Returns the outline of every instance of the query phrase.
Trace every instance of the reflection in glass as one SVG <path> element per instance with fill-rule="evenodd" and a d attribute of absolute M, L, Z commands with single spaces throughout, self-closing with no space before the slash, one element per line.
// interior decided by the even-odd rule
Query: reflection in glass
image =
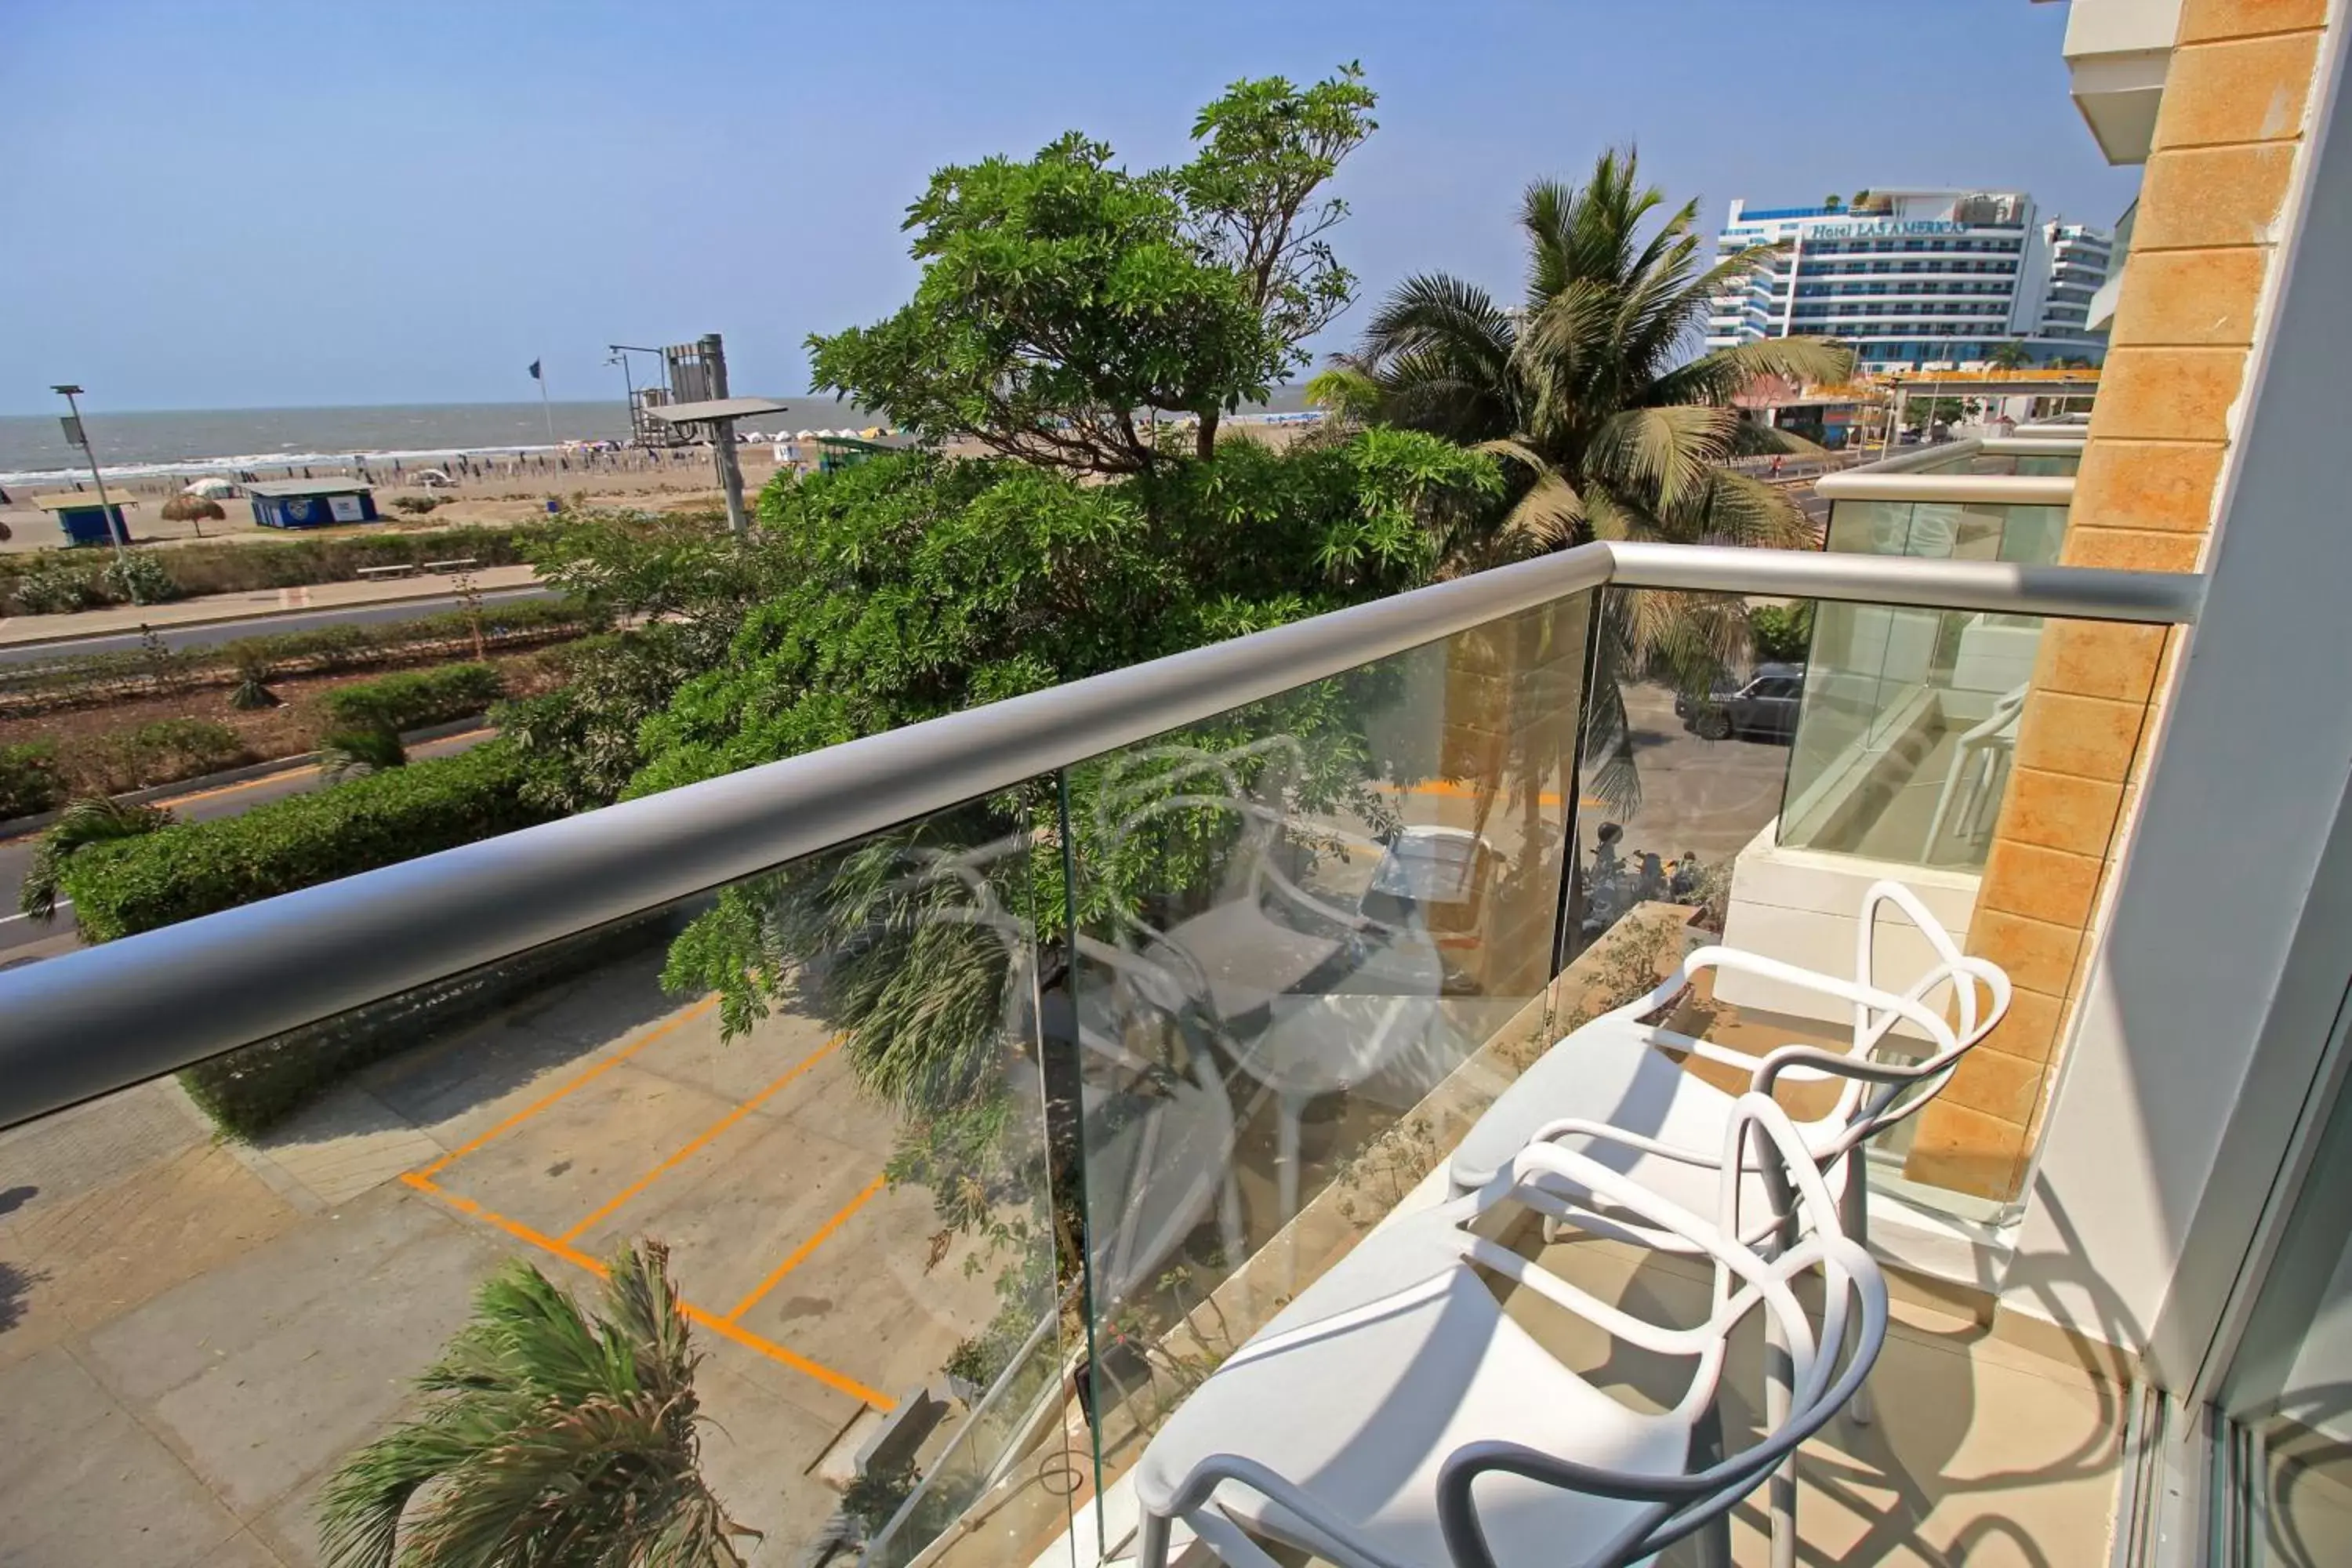
<path fill-rule="evenodd" d="M 1067 770 L 1075 941 L 1066 994 L 1047 996 L 1046 1033 L 1072 1037 L 1080 1071 L 1088 1250 L 1091 1399 L 1107 1479 L 1192 1384 L 1443 1160 L 1448 1127 L 1488 1100 L 1510 1070 L 1487 1047 L 1547 988 L 1552 971 L 1591 599 L 1583 595 L 1500 620 Z"/>

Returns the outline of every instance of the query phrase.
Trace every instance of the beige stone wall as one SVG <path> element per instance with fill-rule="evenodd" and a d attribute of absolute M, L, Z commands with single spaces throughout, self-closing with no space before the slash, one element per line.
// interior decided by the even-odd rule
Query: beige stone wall
<path fill-rule="evenodd" d="M 2198 571 L 2211 536 L 2220 484 L 2277 258 L 2290 191 L 2325 58 L 2343 42 L 2328 33 L 2328 0 L 2185 0 L 2062 558 L 2066 564 L 2170 572 Z M 2052 623 L 2045 636 L 1968 945 L 2005 966 L 2018 989 L 2013 1010 L 1926 1112 L 1906 1170 L 1911 1178 L 2000 1201 L 2016 1197 L 2044 1113 L 2149 745 L 2152 716 L 2170 685 L 2180 635 L 2149 627 Z"/>

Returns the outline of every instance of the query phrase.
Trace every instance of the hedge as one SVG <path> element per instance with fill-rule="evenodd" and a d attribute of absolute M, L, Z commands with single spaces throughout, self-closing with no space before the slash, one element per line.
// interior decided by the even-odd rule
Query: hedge
<path fill-rule="evenodd" d="M 468 612 L 457 610 L 394 622 L 332 625 L 304 631 L 262 635 L 175 651 L 157 646 L 135 651 L 65 656 L 46 663 L 0 666 L 0 704 L 18 712 L 175 690 L 190 684 L 226 684 L 247 664 L 283 673 L 330 673 L 438 652 L 472 649 L 476 620 Z M 533 644 L 601 629 L 609 623 L 605 614 L 564 601 L 526 599 L 486 604 L 478 616 L 485 646 Z"/>
<path fill-rule="evenodd" d="M 103 942 L 531 826 L 554 815 L 526 804 L 520 792 L 526 771 L 516 750 L 495 740 L 455 756 L 430 760 L 268 804 L 237 816 L 178 824 L 134 839 L 86 847 L 70 858 L 61 881 L 85 940 Z"/>
<path fill-rule="evenodd" d="M 178 592 L 184 595 L 243 592 L 356 579 L 362 567 L 470 558 L 482 568 L 521 563 L 534 533 L 543 524 L 520 527 L 454 527 L 412 531 L 396 531 L 274 542 L 205 542 L 140 554 L 165 567 Z M 14 614 L 43 613 L 126 601 L 119 586 L 104 580 L 105 564 L 85 551 L 45 550 L 0 557 L 0 598 Z M 21 596 L 18 585 L 29 580 L 38 587 Z M 75 591 L 60 592 L 61 582 Z"/>
<path fill-rule="evenodd" d="M 330 730 L 381 730 L 395 733 L 483 712 L 505 693 L 500 673 L 488 664 L 466 663 L 398 673 L 331 690 L 319 699 Z"/>
<path fill-rule="evenodd" d="M 0 745 L 0 822 L 48 811 L 63 802 L 63 794 L 56 746 L 47 742 L 25 742 Z"/>

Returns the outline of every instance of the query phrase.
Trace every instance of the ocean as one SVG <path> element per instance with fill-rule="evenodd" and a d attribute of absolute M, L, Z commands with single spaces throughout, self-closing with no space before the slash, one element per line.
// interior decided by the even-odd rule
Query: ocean
<path fill-rule="evenodd" d="M 627 414 L 618 400 L 590 403 L 553 403 L 545 414 L 538 403 L 425 405 L 276 409 L 114 412 L 85 406 L 85 426 L 106 473 L 125 478 L 348 463 L 356 458 L 373 462 L 427 460 L 460 453 L 530 452 L 548 449 L 550 413 L 555 441 L 626 438 Z M 62 483 L 87 471 L 84 455 L 65 441 L 58 416 L 0 416 L 0 486 Z M 823 396 L 789 400 L 785 412 L 742 422 L 763 432 L 865 428 L 886 421 L 856 405 Z M 1269 405 L 1245 414 L 1294 414 L 1306 405 L 1298 387 L 1277 387 Z"/>

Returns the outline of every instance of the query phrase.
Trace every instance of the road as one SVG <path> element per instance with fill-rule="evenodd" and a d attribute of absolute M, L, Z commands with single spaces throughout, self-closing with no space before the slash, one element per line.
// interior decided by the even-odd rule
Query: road
<path fill-rule="evenodd" d="M 27 837 L 0 842 L 0 969 L 76 948 L 69 912 L 62 910 L 56 921 L 45 923 L 16 913 L 18 894 L 34 849 L 35 839 Z M 306 765 L 257 778 L 160 801 L 182 820 L 198 821 L 234 816 L 267 803 L 320 788 L 317 768 Z M 409 751 L 413 761 L 457 753 L 481 742 L 491 731 L 484 730 L 419 743 Z"/>
<path fill-rule="evenodd" d="M 209 647 L 247 637 L 310 630 L 331 625 L 360 625 L 409 620 L 461 607 L 463 600 L 453 595 L 366 605 L 292 611 L 284 614 L 161 628 L 155 633 L 166 646 L 174 649 Z M 46 662 L 60 657 L 134 650 L 142 646 L 141 635 L 134 630 L 121 635 L 0 647 L 0 664 Z M 484 605 L 558 597 L 551 590 L 533 587 L 487 592 L 479 596 Z"/>

